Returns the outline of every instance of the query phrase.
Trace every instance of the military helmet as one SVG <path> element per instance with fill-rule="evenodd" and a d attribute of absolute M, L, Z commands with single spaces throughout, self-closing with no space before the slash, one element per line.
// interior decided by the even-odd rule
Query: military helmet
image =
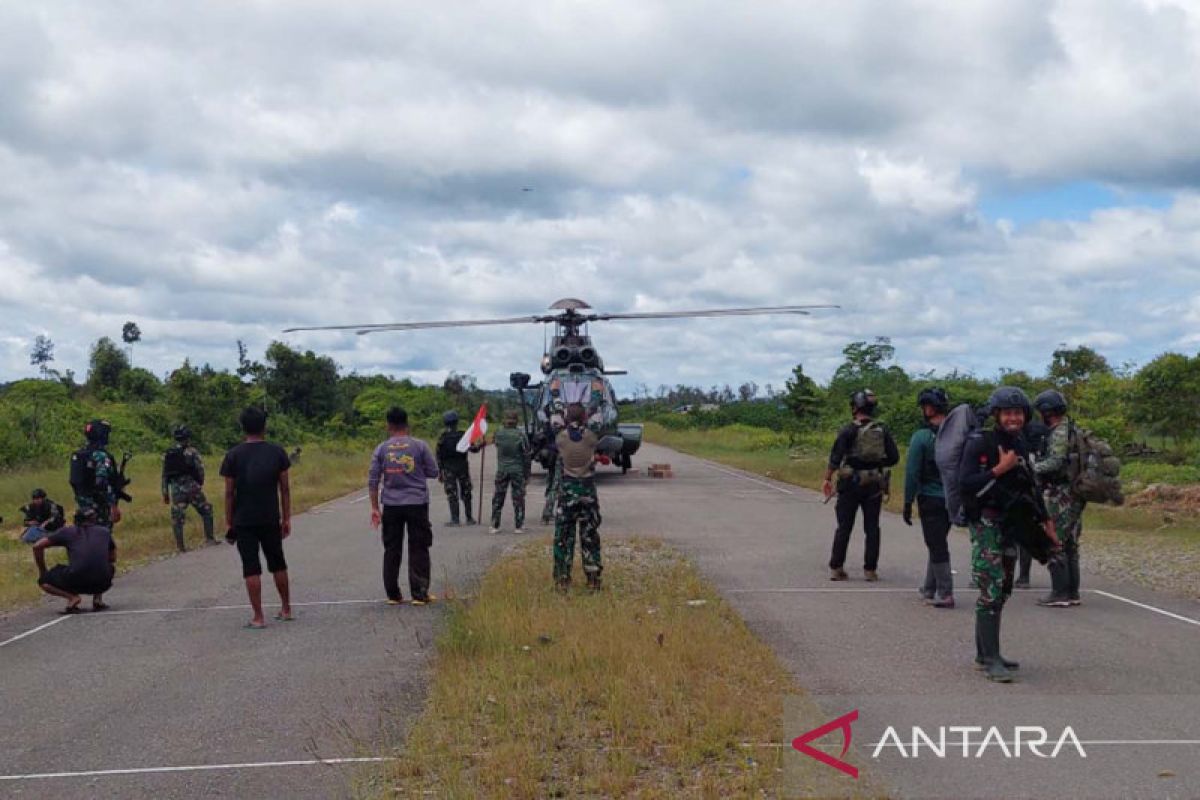
<path fill-rule="evenodd" d="M 173 432 L 173 437 L 175 440 L 180 442 L 190 440 L 192 435 L 189 427 L 185 425 L 178 425 Z"/>
<path fill-rule="evenodd" d="M 35 488 L 31 493 L 31 499 L 42 499 L 47 497 L 47 494 L 45 490 L 41 488 Z"/>
<path fill-rule="evenodd" d="M 853 393 L 850 399 L 850 406 L 852 411 L 861 411 L 869 415 L 873 414 L 877 406 L 877 401 L 875 393 L 867 387 Z"/>
<path fill-rule="evenodd" d="M 459 422 L 459 417 L 457 411 L 451 410 L 444 413 L 442 418 L 444 424 L 448 426 L 455 425 Z"/>
<path fill-rule="evenodd" d="M 918 395 L 917 402 L 918 406 L 930 405 L 937 411 L 941 413 L 947 412 L 949 408 L 949 399 L 945 390 L 940 387 L 930 387 L 920 391 Z"/>
<path fill-rule="evenodd" d="M 1023 411 L 1027 420 L 1032 417 L 1032 407 L 1027 396 L 1024 391 L 1017 387 L 1009 386 L 1000 386 L 990 396 L 987 405 L 993 415 L 1004 409 L 1019 409 Z"/>
<path fill-rule="evenodd" d="M 107 444 L 108 438 L 111 431 L 111 425 L 105 420 L 97 419 L 89 422 L 85 425 L 84 430 L 85 435 L 88 441 L 102 446 Z"/>
<path fill-rule="evenodd" d="M 1056 390 L 1051 389 L 1039 393 L 1034 400 L 1033 405 L 1036 410 L 1043 415 L 1055 414 L 1060 415 L 1066 413 L 1067 409 L 1067 401 L 1063 394 Z"/>

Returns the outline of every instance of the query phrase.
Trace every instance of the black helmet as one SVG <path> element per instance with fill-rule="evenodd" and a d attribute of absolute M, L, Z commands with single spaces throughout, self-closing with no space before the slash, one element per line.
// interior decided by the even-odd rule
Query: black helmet
<path fill-rule="evenodd" d="M 173 437 L 175 440 L 180 442 L 190 440 L 192 434 L 191 433 L 190 428 L 185 425 L 178 425 L 173 432 Z"/>
<path fill-rule="evenodd" d="M 101 419 L 97 419 L 89 422 L 85 425 L 84 432 L 88 441 L 99 446 L 103 446 L 107 444 L 111 429 L 111 425 L 106 421 Z"/>
<path fill-rule="evenodd" d="M 459 417 L 457 411 L 453 410 L 443 413 L 443 421 L 446 426 L 455 425 L 459 422 Z"/>
<path fill-rule="evenodd" d="M 852 411 L 861 411 L 869 415 L 873 414 L 877 406 L 876 396 L 872 390 L 865 388 L 853 393 L 850 399 L 850 406 Z"/>
<path fill-rule="evenodd" d="M 948 411 L 949 407 L 949 399 L 945 390 L 940 387 L 931 387 L 921 390 L 918 395 L 917 404 L 919 406 L 929 405 L 933 407 L 940 413 L 944 413 Z"/>
<path fill-rule="evenodd" d="M 1032 417 L 1032 408 L 1028 398 L 1024 391 L 1017 387 L 1009 386 L 1002 386 L 993 391 L 989 399 L 987 405 L 992 415 L 1003 409 L 1021 409 L 1024 413 L 1027 420 Z"/>
<path fill-rule="evenodd" d="M 1051 389 L 1042 392 L 1037 395 L 1033 403 L 1034 408 L 1043 415 L 1054 414 L 1058 415 L 1065 414 L 1067 410 L 1067 402 L 1065 397 L 1059 391 Z"/>
<path fill-rule="evenodd" d="M 34 499 L 46 498 L 47 494 L 45 490 L 41 488 L 35 488 L 31 494 L 31 498 Z"/>

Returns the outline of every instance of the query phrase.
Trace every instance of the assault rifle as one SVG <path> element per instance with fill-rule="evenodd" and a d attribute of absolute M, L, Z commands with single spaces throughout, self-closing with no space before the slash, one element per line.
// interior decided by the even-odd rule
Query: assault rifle
<path fill-rule="evenodd" d="M 115 476 L 111 479 L 111 484 L 118 501 L 132 502 L 133 498 L 124 489 L 132 482 L 132 478 L 126 475 L 126 466 L 134 455 L 126 450 L 123 455 Z"/>

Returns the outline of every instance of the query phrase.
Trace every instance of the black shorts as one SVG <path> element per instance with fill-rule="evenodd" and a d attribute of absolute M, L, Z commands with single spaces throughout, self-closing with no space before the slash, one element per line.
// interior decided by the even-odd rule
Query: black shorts
<path fill-rule="evenodd" d="M 74 594 L 102 594 L 110 589 L 115 568 L 110 567 L 107 574 L 83 575 L 77 575 L 72 573 L 67 565 L 60 564 L 51 568 L 42 576 L 37 581 L 39 585 L 47 585 Z"/>
<path fill-rule="evenodd" d="M 236 544 L 242 561 L 243 577 L 262 575 L 262 567 L 259 557 L 260 548 L 266 559 L 268 571 L 272 573 L 288 570 L 283 551 L 281 529 L 279 524 L 271 525 L 239 526 L 235 527 Z"/>

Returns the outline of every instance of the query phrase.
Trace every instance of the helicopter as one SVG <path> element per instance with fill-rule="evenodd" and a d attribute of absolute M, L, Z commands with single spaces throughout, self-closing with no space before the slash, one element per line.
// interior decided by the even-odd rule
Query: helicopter
<path fill-rule="evenodd" d="M 557 458 L 553 446 L 555 431 L 562 426 L 566 405 L 577 403 L 584 406 L 588 415 L 588 425 L 600 438 L 596 451 L 602 458 L 627 472 L 642 441 L 643 425 L 618 422 L 618 403 L 609 376 L 628 374 L 624 369 L 608 369 L 590 338 L 589 323 L 598 321 L 750 316 L 776 314 L 807 315 L 811 310 L 838 308 L 833 305 L 794 305 L 656 312 L 594 313 L 588 303 L 576 298 L 563 298 L 552 304 L 548 310 L 556 313 L 502 318 L 302 327 L 287 328 L 282 332 L 354 330 L 359 336 L 381 332 L 476 326 L 492 326 L 528 323 L 554 325 L 554 332 L 544 349 L 540 364 L 543 380 L 534 384 L 529 373 L 515 372 L 510 374 L 510 385 L 519 395 L 524 430 L 530 442 L 533 458 L 549 471 Z"/>

